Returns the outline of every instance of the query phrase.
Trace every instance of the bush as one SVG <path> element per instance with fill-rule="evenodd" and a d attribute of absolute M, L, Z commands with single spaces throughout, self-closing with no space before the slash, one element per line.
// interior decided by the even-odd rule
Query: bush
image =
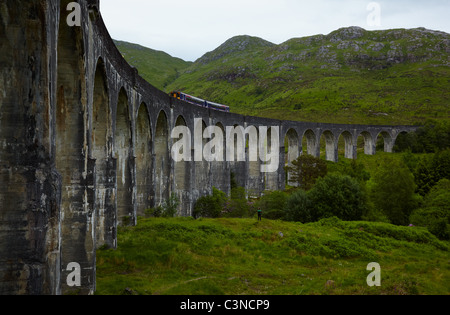
<path fill-rule="evenodd" d="M 163 217 L 173 217 L 176 215 L 178 207 L 180 202 L 179 199 L 175 193 L 172 193 L 171 197 L 163 204 Z"/>
<path fill-rule="evenodd" d="M 371 178 L 370 173 L 366 169 L 363 163 L 356 160 L 343 159 L 336 163 L 330 163 L 328 166 L 328 173 L 339 173 L 342 175 L 347 175 L 360 181 L 361 182 L 366 182 Z"/>
<path fill-rule="evenodd" d="M 176 215 L 179 204 L 179 200 L 175 193 L 173 193 L 170 198 L 161 205 L 157 206 L 157 207 L 145 210 L 145 215 L 151 217 L 151 216 L 156 217 L 173 217 Z"/>
<path fill-rule="evenodd" d="M 448 219 L 442 218 L 438 219 L 437 219 L 429 224 L 428 229 L 431 233 L 437 237 L 442 240 L 450 240 L 450 232 L 449 223 Z"/>
<path fill-rule="evenodd" d="M 287 193 L 280 191 L 274 191 L 268 193 L 261 198 L 258 205 L 261 209 L 263 213 L 264 218 L 274 220 L 283 219 L 285 215 L 285 207 L 288 197 Z"/>
<path fill-rule="evenodd" d="M 440 151 L 450 147 L 450 123 L 447 121 L 428 121 L 424 126 L 420 128 L 415 132 L 407 134 L 400 134 L 397 139 L 394 149 L 395 152 L 404 152 L 409 150 L 415 153 L 432 153 Z"/>
<path fill-rule="evenodd" d="M 290 221 L 299 221 L 303 223 L 314 222 L 324 218 L 334 217 L 348 221 L 360 220 L 366 211 L 366 197 L 362 188 L 357 180 L 347 176 L 336 174 L 330 174 L 318 181 L 311 191 L 307 192 L 300 190 L 291 195 L 287 201 L 285 212 L 286 219 Z"/>
<path fill-rule="evenodd" d="M 407 225 L 410 223 L 409 218 L 413 210 L 417 208 L 418 202 L 414 192 L 416 188 L 413 175 L 408 168 L 402 161 L 398 161 L 390 158 L 386 158 L 373 177 L 373 181 L 371 189 L 371 199 L 376 208 L 384 212 L 393 225 Z"/>
<path fill-rule="evenodd" d="M 157 206 L 157 207 L 145 210 L 145 213 L 147 217 L 162 217 L 163 211 L 164 211 L 162 206 Z"/>
<path fill-rule="evenodd" d="M 372 204 L 368 202 L 367 207 L 367 211 L 362 217 L 362 221 L 377 222 L 390 223 L 389 219 L 384 212 L 378 209 Z"/>
<path fill-rule="evenodd" d="M 195 219 L 202 217 L 209 218 L 217 218 L 221 215 L 227 198 L 225 193 L 213 187 L 213 195 L 209 196 L 205 196 L 198 199 L 194 207 L 193 215 Z"/>
<path fill-rule="evenodd" d="M 436 185 L 425 198 L 422 208 L 414 212 L 411 216 L 411 223 L 418 226 L 427 227 L 430 232 L 442 240 L 446 240 L 450 239 L 450 230 L 449 226 L 450 220 L 450 180 L 446 179 L 442 179 Z"/>
<path fill-rule="evenodd" d="M 315 216 L 316 213 L 314 209 L 313 204 L 306 191 L 298 190 L 291 195 L 288 199 L 286 203 L 285 212 L 285 220 L 305 223 L 312 222 L 316 221 L 318 219 Z"/>
<path fill-rule="evenodd" d="M 347 176 L 335 174 L 331 174 L 319 180 L 309 194 L 310 197 L 316 212 L 316 219 L 326 218 L 334 216 L 342 220 L 349 221 L 360 220 L 366 211 L 366 197 L 363 190 L 357 180 Z"/>
<path fill-rule="evenodd" d="M 445 179 L 450 179 L 450 149 L 436 153 L 431 157 L 427 156 L 422 159 L 418 164 L 414 173 L 415 180 L 417 185 L 417 192 L 423 196 L 427 195 L 430 191 L 440 180 Z"/>
<path fill-rule="evenodd" d="M 222 214 L 223 217 L 232 218 L 243 218 L 252 217 L 255 212 L 255 207 L 254 202 L 247 200 L 245 188 L 241 187 L 235 187 L 231 189 L 231 194 L 230 198 L 227 198 Z"/>
<path fill-rule="evenodd" d="M 310 190 L 315 184 L 317 179 L 326 175 L 328 171 L 327 167 L 327 163 L 323 160 L 315 157 L 311 155 L 303 154 L 299 158 L 292 162 L 292 166 L 288 166 L 286 169 L 290 176 L 289 182 L 305 190 Z"/>

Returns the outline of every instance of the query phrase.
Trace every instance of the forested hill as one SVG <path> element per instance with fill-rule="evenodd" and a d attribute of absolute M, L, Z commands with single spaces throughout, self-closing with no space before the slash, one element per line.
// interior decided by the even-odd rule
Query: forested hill
<path fill-rule="evenodd" d="M 158 80 L 146 75 L 146 71 L 136 63 L 133 51 L 128 50 L 125 56 L 149 82 L 166 91 L 177 90 L 231 106 L 233 112 L 270 118 L 324 122 L 385 124 L 405 124 L 422 123 L 428 119 L 449 119 L 450 112 L 450 34 L 424 29 L 398 29 L 382 31 L 368 31 L 357 27 L 341 28 L 329 34 L 300 38 L 294 38 L 277 45 L 256 37 L 240 36 L 232 38 L 213 51 L 205 54 L 194 63 L 182 63 L 178 66 L 169 66 L 165 80 Z M 160 75 L 164 75 L 164 70 L 158 70 Z"/>

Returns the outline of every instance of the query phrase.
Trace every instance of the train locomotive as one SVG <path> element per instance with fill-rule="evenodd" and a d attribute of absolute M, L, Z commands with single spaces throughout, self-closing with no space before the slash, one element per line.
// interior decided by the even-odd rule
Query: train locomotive
<path fill-rule="evenodd" d="M 220 104 L 208 101 L 189 95 L 179 91 L 173 91 L 169 93 L 169 95 L 174 98 L 185 101 L 192 104 L 211 109 L 224 112 L 230 112 L 230 107 L 225 105 Z"/>

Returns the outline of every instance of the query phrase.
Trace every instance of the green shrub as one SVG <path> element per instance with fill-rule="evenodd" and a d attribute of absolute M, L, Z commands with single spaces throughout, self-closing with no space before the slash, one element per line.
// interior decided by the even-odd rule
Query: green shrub
<path fill-rule="evenodd" d="M 337 174 L 330 174 L 325 177 L 318 180 L 315 186 L 308 192 L 301 190 L 294 193 L 288 198 L 285 210 L 285 218 L 289 221 L 299 221 L 303 223 L 314 222 L 324 218 L 334 217 L 348 221 L 361 220 L 362 216 L 367 213 L 367 199 L 365 194 L 358 181 L 348 176 Z"/>
<path fill-rule="evenodd" d="M 443 179 L 435 186 L 425 198 L 421 209 L 416 210 L 411 216 L 411 223 L 418 226 L 427 227 L 430 232 L 442 240 L 446 240 L 450 239 L 450 180 L 447 179 Z"/>
<path fill-rule="evenodd" d="M 317 220 L 315 213 L 313 204 L 306 191 L 298 190 L 291 195 L 288 199 L 286 203 L 285 214 L 285 219 L 288 221 L 293 221 L 300 222 L 304 223 L 313 222 Z"/>
<path fill-rule="evenodd" d="M 235 187 L 231 189 L 231 197 L 226 199 L 226 201 L 222 211 L 222 216 L 229 218 L 244 218 L 252 216 L 252 208 L 251 203 L 247 201 L 245 188 L 241 187 Z"/>
<path fill-rule="evenodd" d="M 323 177 L 328 173 L 327 163 L 323 160 L 315 157 L 311 155 L 304 154 L 292 162 L 292 166 L 289 166 L 285 169 L 289 172 L 290 176 L 289 182 L 297 185 L 301 188 L 305 190 L 309 190 L 313 187 L 316 182 L 318 178 Z"/>
<path fill-rule="evenodd" d="M 442 240 L 450 240 L 450 227 L 448 219 L 444 218 L 440 218 L 435 220 L 430 223 L 428 229 L 431 233 L 437 237 Z"/>
<path fill-rule="evenodd" d="M 166 217 L 173 217 L 176 215 L 178 207 L 180 202 L 179 199 L 175 193 L 172 193 L 171 197 L 163 204 L 163 216 Z"/>
<path fill-rule="evenodd" d="M 371 199 L 376 208 L 383 211 L 392 223 L 396 225 L 408 225 L 410 222 L 410 216 L 412 212 L 418 205 L 418 200 L 415 195 L 416 188 L 413 175 L 406 165 L 400 160 L 396 160 L 392 158 L 385 158 L 375 174 L 374 173 L 371 189 Z"/>
<path fill-rule="evenodd" d="M 261 209 L 263 213 L 264 218 L 275 220 L 282 219 L 285 217 L 285 208 L 288 196 L 287 193 L 280 191 L 274 191 L 265 194 L 258 203 L 258 205 Z"/>
<path fill-rule="evenodd" d="M 406 134 L 400 134 L 397 139 L 394 149 L 395 152 L 404 152 L 408 150 L 412 151 L 414 153 L 433 153 L 450 147 L 450 123 L 447 121 L 429 121 L 415 132 Z"/>
<path fill-rule="evenodd" d="M 222 216 L 224 217 L 231 218 L 245 218 L 251 216 L 250 212 L 250 206 L 247 200 L 245 199 L 230 199 L 228 200 L 227 200 L 226 204 L 222 212 Z"/>
<path fill-rule="evenodd" d="M 154 208 L 152 208 L 145 210 L 145 213 L 147 217 L 162 217 L 164 210 L 162 206 L 158 206 Z"/>
<path fill-rule="evenodd" d="M 173 217 L 177 214 L 177 210 L 179 205 L 179 199 L 175 193 L 173 193 L 170 198 L 161 205 L 158 206 L 154 208 L 144 210 L 146 218 L 147 217 Z"/>
<path fill-rule="evenodd" d="M 313 216 L 313 218 L 318 219 L 330 217 L 334 216 L 347 221 L 360 220 L 366 211 L 366 197 L 357 180 L 350 177 L 337 174 L 329 174 L 325 178 L 319 179 L 313 189 L 309 192 L 309 196 L 316 212 Z"/>
<path fill-rule="evenodd" d="M 194 207 L 193 215 L 196 219 L 201 217 L 210 218 L 218 218 L 222 212 L 227 198 L 225 193 L 213 187 L 213 194 L 210 196 L 205 196 L 198 199 Z"/>
<path fill-rule="evenodd" d="M 438 152 L 431 156 L 426 156 L 421 159 L 418 163 L 416 168 L 414 172 L 415 181 L 417 185 L 417 192 L 423 196 L 426 196 L 431 190 L 440 180 L 445 179 L 450 179 L 450 149 Z"/>

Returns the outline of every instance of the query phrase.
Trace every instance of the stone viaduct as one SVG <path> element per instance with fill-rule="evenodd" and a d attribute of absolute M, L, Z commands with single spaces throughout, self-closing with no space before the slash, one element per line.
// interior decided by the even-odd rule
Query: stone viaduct
<path fill-rule="evenodd" d="M 345 144 L 345 157 L 355 159 L 358 137 L 364 139 L 366 154 L 375 154 L 377 137 L 384 137 L 385 151 L 391 152 L 398 134 L 416 129 L 404 126 L 375 126 L 327 124 L 272 120 L 208 110 L 171 98 L 142 79 L 136 69 L 127 64 L 113 42 L 100 15 L 98 0 L 79 0 L 81 26 L 68 26 L 67 19 L 70 13 L 67 0 L 2 0 L 0 6 L 0 294 L 65 294 L 69 293 L 92 294 L 95 290 L 96 249 L 102 246 L 117 248 L 117 226 L 121 224 L 135 224 L 138 216 L 144 215 L 144 210 L 160 204 L 175 192 L 181 201 L 178 215 L 190 216 L 196 199 L 211 192 L 213 186 L 230 193 L 230 172 L 236 173 L 236 181 L 256 196 L 267 190 L 284 189 L 286 176 L 284 166 L 305 151 L 316 156 L 320 155 L 320 140 L 325 139 L 327 160 L 338 160 L 338 139 Z M 171 157 L 171 149 L 174 142 L 170 132 L 177 126 L 186 126 L 193 131 L 200 120 L 202 130 L 208 126 L 219 126 L 223 131 L 228 126 L 278 126 L 280 141 L 279 153 L 280 157 L 278 171 L 274 173 L 260 173 L 260 163 L 248 160 L 241 162 L 175 162 Z M 80 265 L 81 286 L 70 287 L 66 281 L 75 269 L 67 268 L 74 262 Z"/>

